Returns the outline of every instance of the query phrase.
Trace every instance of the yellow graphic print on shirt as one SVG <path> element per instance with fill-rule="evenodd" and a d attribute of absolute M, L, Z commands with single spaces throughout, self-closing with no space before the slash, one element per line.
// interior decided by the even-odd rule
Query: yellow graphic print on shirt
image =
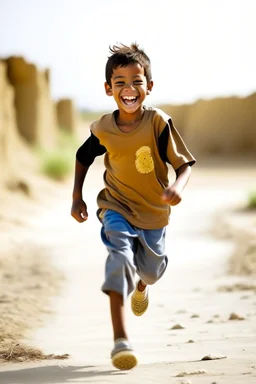
<path fill-rule="evenodd" d="M 150 173 L 154 168 L 154 163 L 151 155 L 151 151 L 150 147 L 146 146 L 143 146 L 137 150 L 136 153 L 136 158 L 135 163 L 137 171 L 143 174 Z"/>

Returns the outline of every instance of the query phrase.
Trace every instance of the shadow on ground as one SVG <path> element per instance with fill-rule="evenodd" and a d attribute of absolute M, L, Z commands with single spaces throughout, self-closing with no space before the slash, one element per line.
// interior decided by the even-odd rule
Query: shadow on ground
<path fill-rule="evenodd" d="M 127 373 L 114 370 L 101 370 L 103 371 L 94 370 L 95 366 L 61 366 L 53 365 L 55 366 L 40 367 L 25 369 L 21 369 L 13 371 L 6 371 L 0 373 L 0 380 L 1 384 L 35 384 L 35 379 L 37 384 L 43 384 L 66 383 L 71 383 L 84 380 L 94 377 L 98 377 L 114 375 L 122 375 Z"/>

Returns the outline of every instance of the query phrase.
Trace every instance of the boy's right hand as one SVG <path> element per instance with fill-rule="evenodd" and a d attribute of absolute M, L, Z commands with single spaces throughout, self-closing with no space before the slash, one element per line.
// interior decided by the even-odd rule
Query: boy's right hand
<path fill-rule="evenodd" d="M 79 200 L 73 200 L 72 208 L 71 209 L 71 213 L 72 217 L 76 219 L 80 224 L 88 219 L 87 207 L 85 203 L 82 199 L 77 199 Z"/>

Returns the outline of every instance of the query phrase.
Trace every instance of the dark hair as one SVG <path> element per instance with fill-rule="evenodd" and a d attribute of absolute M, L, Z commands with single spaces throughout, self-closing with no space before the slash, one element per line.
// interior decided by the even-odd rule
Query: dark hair
<path fill-rule="evenodd" d="M 123 44 L 110 46 L 109 49 L 112 55 L 108 59 L 105 71 L 106 81 L 111 87 L 111 78 L 114 70 L 118 67 L 125 67 L 131 64 L 135 64 L 137 63 L 141 65 L 144 69 L 144 71 L 147 81 L 148 82 L 152 80 L 151 67 L 151 63 L 149 58 L 143 50 L 139 48 L 138 43 L 132 43 L 130 47 Z"/>

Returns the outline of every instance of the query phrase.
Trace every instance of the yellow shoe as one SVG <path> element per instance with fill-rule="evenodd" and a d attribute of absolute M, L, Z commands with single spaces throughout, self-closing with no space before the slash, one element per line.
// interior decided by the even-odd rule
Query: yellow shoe
<path fill-rule="evenodd" d="M 142 291 L 142 292 L 138 290 L 138 284 L 140 283 L 137 283 L 136 287 L 132 295 L 131 300 L 131 308 L 134 315 L 139 316 L 143 315 L 146 311 L 148 307 L 149 302 L 148 291 L 148 286 L 145 287 L 144 291 Z"/>
<path fill-rule="evenodd" d="M 115 345 L 113 350 L 111 353 L 112 364 L 118 369 L 121 370 L 129 370 L 133 368 L 138 364 L 138 360 L 136 355 L 126 339 L 118 339 L 115 341 Z"/>

